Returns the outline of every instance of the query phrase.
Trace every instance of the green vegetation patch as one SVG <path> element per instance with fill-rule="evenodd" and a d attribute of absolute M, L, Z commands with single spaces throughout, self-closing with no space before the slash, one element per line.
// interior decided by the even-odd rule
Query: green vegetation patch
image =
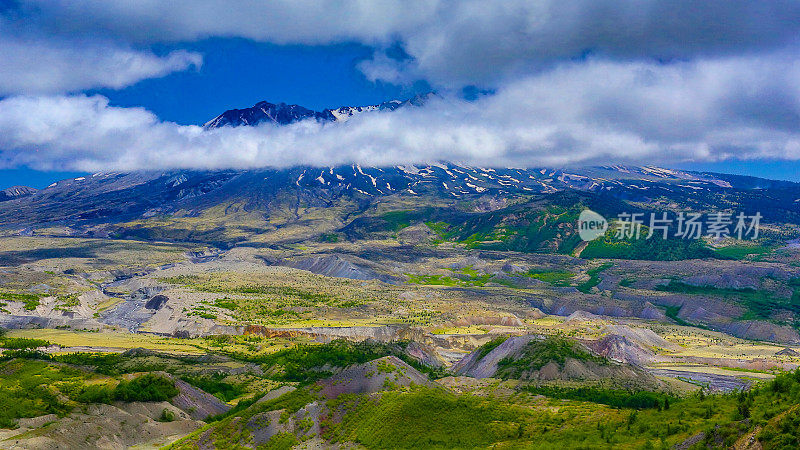
<path fill-rule="evenodd" d="M 247 390 L 244 383 L 233 383 L 224 381 L 225 375 L 220 373 L 211 375 L 187 375 L 181 376 L 182 380 L 206 392 L 215 396 L 224 402 L 229 402 L 246 394 Z"/>
<path fill-rule="evenodd" d="M 118 378 L 121 374 L 149 372 L 166 372 L 191 384 L 213 395 L 226 402 L 245 397 L 261 391 L 268 377 L 260 373 L 250 372 L 227 378 L 221 373 L 208 373 L 208 356 L 168 355 L 147 352 L 140 355 L 131 355 L 112 353 L 79 353 L 59 354 L 48 357 L 55 361 L 90 368 L 96 373 Z"/>
<path fill-rule="evenodd" d="M 461 284 L 461 280 L 449 276 L 435 275 L 425 275 L 407 274 L 408 282 L 412 284 L 446 286 L 456 286 Z"/>
<path fill-rule="evenodd" d="M 350 290 L 349 280 L 338 280 L 325 285 L 323 290 L 315 289 L 311 283 L 316 283 L 317 279 L 302 279 L 292 285 L 292 279 L 286 279 L 273 283 L 254 283 L 251 278 L 244 278 L 232 273 L 216 273 L 207 276 L 187 275 L 162 278 L 158 281 L 186 286 L 187 288 L 200 292 L 241 295 L 249 298 L 229 298 L 217 299 L 213 302 L 205 302 L 206 306 L 223 308 L 233 312 L 239 320 L 253 322 L 265 317 L 276 318 L 287 315 L 299 316 L 298 311 L 292 311 L 291 308 L 314 308 L 325 307 L 348 308 L 364 304 L 364 297 L 369 298 L 369 294 L 377 295 L 373 292 L 366 292 L 366 287 L 355 287 Z M 220 315 L 213 311 L 196 307 L 192 314 L 210 319 Z M 345 289 L 338 289 L 336 283 L 344 284 Z"/>
<path fill-rule="evenodd" d="M 109 403 L 113 401 L 134 402 L 145 402 L 168 401 L 180 393 L 173 380 L 159 375 L 147 373 L 130 380 L 121 380 L 114 388 L 107 384 L 92 384 L 80 387 L 73 392 L 72 399 L 82 403 Z"/>
<path fill-rule="evenodd" d="M 74 368 L 63 366 L 54 366 L 42 361 L 34 361 L 23 359 L 14 359 L 0 362 L 0 418 L 0 428 L 11 428 L 16 426 L 15 419 L 21 418 L 34 417 L 47 414 L 55 414 L 62 416 L 72 410 L 72 405 L 60 395 L 59 386 L 66 388 L 73 386 L 80 386 L 91 374 Z"/>
<path fill-rule="evenodd" d="M 386 223 L 387 230 L 396 232 L 410 226 L 415 216 L 412 211 L 403 210 L 401 211 L 392 211 L 386 213 L 381 217 Z"/>
<path fill-rule="evenodd" d="M 761 245 L 730 245 L 728 246 L 719 248 L 714 250 L 717 258 L 724 259 L 728 259 L 741 260 L 745 259 L 749 256 L 761 256 L 772 252 L 773 248 Z"/>
<path fill-rule="evenodd" d="M 92 368 L 94 372 L 105 375 L 114 376 L 125 373 L 151 370 L 163 370 L 166 366 L 150 367 L 144 367 L 140 366 L 134 367 L 129 371 L 122 369 L 122 364 L 128 359 L 118 353 L 99 353 L 77 352 L 52 355 L 46 355 L 52 360 L 57 362 L 79 366 L 84 366 Z"/>
<path fill-rule="evenodd" d="M 579 291 L 586 294 L 590 293 L 593 288 L 600 284 L 601 281 L 599 275 L 602 272 L 613 266 L 613 263 L 604 263 L 599 266 L 592 269 L 587 270 L 587 274 L 590 276 L 589 280 L 583 282 L 576 286 Z"/>
<path fill-rule="evenodd" d="M 202 435 L 204 440 L 209 440 L 214 443 L 216 448 L 245 448 L 242 444 L 249 441 L 251 433 L 246 424 L 257 415 L 265 412 L 283 410 L 280 421 L 285 422 L 290 415 L 295 413 L 308 404 L 318 399 L 308 388 L 299 388 L 274 399 L 263 402 L 258 402 L 259 396 L 239 402 L 234 408 L 225 413 L 215 417 L 207 418 L 206 421 L 213 424 L 213 426 L 201 428 L 194 433 L 176 442 L 167 448 L 174 449 L 197 449 L 197 440 Z M 290 433 L 280 433 L 272 437 L 267 444 L 257 448 L 290 448 L 300 442 L 295 435 Z M 256 420 L 264 420 L 262 417 Z M 268 423 L 262 423 L 265 427 Z"/>
<path fill-rule="evenodd" d="M 564 399 L 603 404 L 618 408 L 647 409 L 668 409 L 677 399 L 661 393 L 646 391 L 634 391 L 598 388 L 599 387 L 585 387 L 571 388 L 555 386 L 528 386 L 524 389 L 531 393 L 558 399 Z"/>
<path fill-rule="evenodd" d="M 284 410 L 288 413 L 292 414 L 298 411 L 308 404 L 318 399 L 316 398 L 318 397 L 307 388 L 299 388 L 272 400 L 263 403 L 263 405 L 259 407 L 260 410 L 265 411 Z"/>
<path fill-rule="evenodd" d="M 778 420 L 769 424 L 756 436 L 764 449 L 781 449 L 800 448 L 800 407 L 795 407 Z"/>
<path fill-rule="evenodd" d="M 196 307 L 185 314 L 189 317 L 194 316 L 202 318 L 207 319 L 215 320 L 218 316 L 202 307 Z"/>
<path fill-rule="evenodd" d="M 18 293 L 3 291 L 5 292 L 0 292 L 0 300 L 14 301 L 18 302 L 22 302 L 24 309 L 32 311 L 38 307 L 40 303 L 40 296 L 35 294 L 29 293 Z"/>
<path fill-rule="evenodd" d="M 704 448 L 728 448 L 745 433 L 759 426 L 764 427 L 758 436 L 766 448 L 795 448 L 800 436 L 800 371 L 780 375 L 774 380 L 748 392 L 712 395 L 696 394 L 684 399 L 670 397 L 659 393 L 567 388 L 527 387 L 523 390 L 557 399 L 570 399 L 575 403 L 565 403 L 558 400 L 532 407 L 522 399 L 500 402 L 496 399 L 453 394 L 442 390 L 419 388 L 410 392 L 386 392 L 378 400 L 355 395 L 330 404 L 333 409 L 340 408 L 346 411 L 341 423 L 331 425 L 323 436 L 335 442 L 354 441 L 368 448 L 476 448 L 480 447 L 541 448 L 670 448 L 703 431 L 707 440 L 701 444 Z"/>
<path fill-rule="evenodd" d="M 580 208 L 551 204 L 544 208 L 516 206 L 471 217 L 461 225 L 449 231 L 449 236 L 469 248 L 475 248 L 505 251 L 540 252 L 570 253 L 581 240 L 574 231 Z"/>
<path fill-rule="evenodd" d="M 669 318 L 673 320 L 677 324 L 683 326 L 697 326 L 703 328 L 701 325 L 697 325 L 689 323 L 682 319 L 678 316 L 681 306 L 665 306 L 665 315 Z"/>
<path fill-rule="evenodd" d="M 694 286 L 672 279 L 667 285 L 657 286 L 656 290 L 667 292 L 712 297 L 719 297 L 735 301 L 745 307 L 747 310 L 740 319 L 745 320 L 771 320 L 774 313 L 778 310 L 784 310 L 791 311 L 795 317 L 800 317 L 800 289 L 795 289 L 794 293 L 791 298 L 781 298 L 768 291 L 749 288 L 736 289 L 730 288 L 722 288 L 711 286 Z M 796 320 L 793 325 L 796 327 L 800 326 L 800 321 Z M 793 281 L 788 283 L 791 287 Z"/>
<path fill-rule="evenodd" d="M 281 381 L 287 381 L 305 383 L 310 383 L 333 375 L 332 369 L 363 363 L 386 356 L 396 356 L 416 369 L 431 376 L 443 376 L 442 369 L 431 368 L 408 356 L 404 351 L 409 342 L 404 341 L 385 343 L 371 341 L 355 342 L 344 340 L 335 340 L 328 344 L 302 344 L 270 354 L 254 356 L 245 354 L 227 353 L 232 357 L 243 360 L 258 363 L 269 369 L 272 378 Z"/>
<path fill-rule="evenodd" d="M 178 395 L 179 391 L 175 386 L 174 381 L 165 377 L 152 374 L 145 374 L 129 381 L 125 380 L 121 381 L 116 387 L 114 391 L 114 398 L 118 400 L 129 402 L 138 401 L 144 402 L 153 401 L 167 401 Z"/>
<path fill-rule="evenodd" d="M 493 350 L 499 346 L 503 343 L 508 339 L 508 335 L 502 335 L 494 338 L 477 349 L 479 355 L 479 359 L 483 358 Z"/>
<path fill-rule="evenodd" d="M 324 233 L 320 236 L 320 240 L 321 242 L 330 243 L 335 243 L 339 242 L 339 235 L 336 233 Z"/>
<path fill-rule="evenodd" d="M 68 294 L 62 295 L 57 296 L 58 305 L 56 309 L 66 310 L 80 305 L 79 293 L 72 293 Z"/>
<path fill-rule="evenodd" d="M 207 423 L 216 422 L 210 434 L 211 438 L 215 441 L 217 448 L 239 448 L 236 443 L 249 438 L 250 429 L 242 426 L 255 416 L 266 411 L 282 411 L 280 422 L 285 422 L 291 415 L 297 412 L 308 404 L 318 400 L 317 396 L 307 387 L 302 387 L 291 391 L 271 400 L 258 402 L 263 395 L 258 395 L 248 400 L 242 400 L 231 410 L 218 416 L 207 418 Z M 280 446 L 276 447 L 272 445 L 291 441 L 297 444 L 298 442 L 293 434 L 286 434 L 286 439 L 280 438 L 276 441 L 274 436 L 265 448 L 284 448 Z M 192 446 L 193 439 L 197 437 L 198 432 L 180 441 L 174 446 L 169 448 L 197 448 Z M 288 439 L 290 435 L 294 440 Z"/>
<path fill-rule="evenodd" d="M 10 350 L 35 349 L 37 348 L 51 346 L 50 342 L 46 340 L 30 338 L 12 338 L 2 336 L 4 337 L 0 337 L 0 347 Z"/>
<path fill-rule="evenodd" d="M 407 274 L 408 282 L 413 284 L 447 286 L 464 286 L 483 287 L 495 277 L 491 274 L 482 274 L 470 266 L 460 269 L 450 269 L 454 274 L 454 276 L 432 275 L 423 275 Z"/>
<path fill-rule="evenodd" d="M 323 437 L 332 444 L 353 442 L 368 448 L 624 448 L 670 448 L 703 431 L 707 438 L 697 447 L 728 448 L 744 434 L 761 427 L 758 437 L 765 448 L 795 448 L 799 438 L 800 370 L 778 375 L 774 380 L 757 386 L 749 392 L 708 395 L 700 392 L 685 398 L 675 398 L 658 393 L 618 391 L 592 388 L 523 387 L 517 395 L 501 397 L 452 393 L 444 389 L 418 387 L 405 391 L 389 391 L 376 395 L 345 394 L 326 402 L 330 412 L 322 421 Z M 246 424 L 265 411 L 283 410 L 282 421 L 312 401 L 319 401 L 311 389 L 301 388 L 276 399 L 255 404 L 251 403 L 174 445 L 174 448 L 195 448 L 201 436 L 222 449 L 248 445 L 250 435 Z M 286 435 L 269 444 L 296 443 L 303 439 Z"/>
<path fill-rule="evenodd" d="M 437 235 L 437 237 L 433 242 L 434 244 L 438 244 L 443 242 L 449 238 L 449 234 L 448 231 L 450 227 L 450 224 L 440 221 L 436 222 L 430 221 L 425 222 L 427 227 Z"/>
<path fill-rule="evenodd" d="M 167 401 L 179 393 L 173 381 L 164 377 L 146 373 L 129 381 L 123 380 L 114 386 L 115 380 L 111 378 L 104 379 L 89 371 L 64 364 L 55 364 L 39 358 L 46 358 L 47 355 L 23 350 L 3 354 L 4 359 L 0 364 L 0 428 L 10 428 L 16 425 L 15 419 L 51 414 L 62 416 L 70 412 L 79 403 L 110 403 L 115 400 L 124 401 Z"/>
<path fill-rule="evenodd" d="M 271 437 L 269 441 L 266 444 L 259 446 L 259 449 L 268 450 L 288 450 L 293 448 L 300 443 L 300 442 L 294 434 L 282 432 Z"/>
<path fill-rule="evenodd" d="M 234 311 L 238 308 L 238 304 L 234 301 L 225 297 L 226 298 L 218 299 L 214 300 L 213 306 Z"/>
<path fill-rule="evenodd" d="M 624 239 L 617 239 L 615 230 L 611 226 L 602 239 L 597 239 L 588 243 L 580 255 L 583 258 L 591 259 L 595 258 L 637 260 L 676 261 L 680 260 L 708 258 L 717 255 L 702 240 L 692 239 L 664 239 L 659 235 L 655 235 L 649 239 L 644 238 L 647 234 L 647 227 L 642 227 L 642 234 L 639 239 L 630 238 Z"/>
<path fill-rule="evenodd" d="M 531 413 L 519 407 L 498 404 L 493 401 L 465 395 L 457 396 L 439 389 L 425 389 L 421 388 L 408 393 L 385 392 L 378 401 L 362 401 L 343 417 L 342 422 L 333 426 L 325 433 L 325 437 L 335 442 L 353 441 L 370 448 L 467 448 L 486 447 L 493 443 L 515 438 L 519 435 L 522 418 Z"/>
<path fill-rule="evenodd" d="M 551 270 L 543 271 L 535 269 L 530 269 L 524 276 L 542 281 L 558 286 L 567 286 L 569 285 L 568 281 L 576 275 L 572 272 L 560 270 Z"/>

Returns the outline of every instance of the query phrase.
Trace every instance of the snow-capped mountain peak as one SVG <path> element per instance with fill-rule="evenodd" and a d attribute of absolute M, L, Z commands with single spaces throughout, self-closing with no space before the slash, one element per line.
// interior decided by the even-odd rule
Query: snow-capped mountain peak
<path fill-rule="evenodd" d="M 355 116 L 366 112 L 385 111 L 392 111 L 405 106 L 422 106 L 428 99 L 437 94 L 431 93 L 418 95 L 406 100 L 392 100 L 378 104 L 363 106 L 344 106 L 333 109 L 325 109 L 321 111 L 315 111 L 299 105 L 282 103 L 275 104 L 265 101 L 260 102 L 249 108 L 239 109 L 233 109 L 226 111 L 204 124 L 204 129 L 212 129 L 227 126 L 254 126 L 264 123 L 274 123 L 280 125 L 285 125 L 304 120 L 311 119 L 323 122 L 345 122 Z"/>

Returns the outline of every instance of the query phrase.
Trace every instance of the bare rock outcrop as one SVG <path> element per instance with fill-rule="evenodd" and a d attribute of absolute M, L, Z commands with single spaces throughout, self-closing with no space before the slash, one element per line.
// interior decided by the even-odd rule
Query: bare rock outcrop
<path fill-rule="evenodd" d="M 642 346 L 623 335 L 613 334 L 609 334 L 596 341 L 592 341 L 587 344 L 593 351 L 599 355 L 618 362 L 633 364 L 641 366 L 653 362 L 657 360 L 655 353 L 651 350 Z"/>
<path fill-rule="evenodd" d="M 152 310 L 160 310 L 166 304 L 169 299 L 166 295 L 159 294 L 152 297 L 146 302 L 144 308 Z"/>
<path fill-rule="evenodd" d="M 221 414 L 230 410 L 231 406 L 221 401 L 214 396 L 192 386 L 183 380 L 175 379 L 175 386 L 179 389 L 179 394 L 171 400 L 172 404 L 184 411 L 194 420 L 204 420 L 209 417 Z"/>
<path fill-rule="evenodd" d="M 798 352 L 788 347 L 776 352 L 776 355 L 781 356 L 789 356 L 793 357 L 800 356 L 800 352 Z"/>
<path fill-rule="evenodd" d="M 76 411 L 45 426 L 30 429 L 20 428 L 20 433 L 4 440 L 3 447 L 11 449 L 72 448 L 128 448 L 138 446 L 148 447 L 161 446 L 193 431 L 202 426 L 203 422 L 194 420 L 185 412 L 166 402 L 100 404 L 90 404 L 85 409 Z M 166 422 L 158 420 L 165 409 L 174 415 L 174 420 Z M 27 421 L 21 425 L 38 425 L 40 421 Z"/>
<path fill-rule="evenodd" d="M 626 325 L 614 324 L 609 324 L 602 330 L 610 335 L 618 335 L 623 336 L 643 347 L 676 351 L 682 348 L 678 345 L 670 342 L 657 334 L 649 328 L 633 328 Z"/>
<path fill-rule="evenodd" d="M 797 330 L 787 325 L 780 325 L 765 321 L 738 321 L 718 326 L 719 330 L 730 334 L 734 336 L 750 339 L 796 345 L 800 343 L 800 335 Z"/>
<path fill-rule="evenodd" d="M 395 278 L 391 276 L 377 273 L 376 271 L 368 267 L 354 263 L 342 256 L 334 254 L 328 254 L 290 261 L 284 261 L 279 264 L 307 271 L 317 274 L 331 277 L 355 279 L 358 280 L 371 280 L 376 279 L 391 283 L 396 282 Z"/>

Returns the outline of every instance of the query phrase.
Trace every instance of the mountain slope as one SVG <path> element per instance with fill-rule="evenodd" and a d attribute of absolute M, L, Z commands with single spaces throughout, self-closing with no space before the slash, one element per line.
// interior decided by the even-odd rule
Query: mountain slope
<path fill-rule="evenodd" d="M 435 164 L 426 166 L 362 167 L 357 165 L 322 168 L 302 167 L 287 169 L 264 169 L 244 171 L 181 171 L 118 173 L 98 173 L 91 176 L 60 181 L 44 189 L 0 203 L 0 223 L 13 227 L 59 223 L 76 226 L 118 222 L 172 214 L 180 211 L 195 212 L 240 199 L 246 210 L 267 213 L 278 203 L 330 206 L 340 199 L 359 202 L 373 202 L 380 198 L 398 195 L 418 200 L 427 195 L 443 201 L 471 201 L 482 198 L 493 198 L 500 202 L 517 197 L 574 190 L 602 193 L 627 201 L 647 202 L 652 201 L 676 202 L 690 207 L 709 208 L 717 203 L 759 207 L 763 214 L 788 221 L 799 215 L 795 199 L 800 198 L 800 184 L 774 190 L 746 190 L 723 184 L 719 179 L 678 171 L 653 172 L 655 168 L 593 168 L 572 170 L 479 168 L 448 164 Z"/>

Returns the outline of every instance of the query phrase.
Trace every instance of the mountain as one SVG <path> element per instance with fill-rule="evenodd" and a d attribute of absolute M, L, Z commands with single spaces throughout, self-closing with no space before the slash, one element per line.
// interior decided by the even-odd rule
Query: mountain
<path fill-rule="evenodd" d="M 363 167 L 357 165 L 319 168 L 307 167 L 279 169 L 113 173 L 97 173 L 90 176 L 59 181 L 46 188 L 0 202 L 0 223 L 7 227 L 61 223 L 77 226 L 127 221 L 188 211 L 194 215 L 218 205 L 239 201 L 247 211 L 267 213 L 274 209 L 299 202 L 311 206 L 330 206 L 342 201 L 371 203 L 393 198 L 405 198 L 418 204 L 496 199 L 502 203 L 518 197 L 575 190 L 632 201 L 651 201 L 661 198 L 689 206 L 710 205 L 715 202 L 738 203 L 744 206 L 761 203 L 762 209 L 772 211 L 779 216 L 797 215 L 795 199 L 800 198 L 800 183 L 785 188 L 769 190 L 744 189 L 719 177 L 651 167 L 595 167 L 568 170 L 544 169 L 483 168 L 441 163 L 421 166 Z"/>
<path fill-rule="evenodd" d="M 17 198 L 28 196 L 34 194 L 38 190 L 32 187 L 22 186 L 13 186 L 0 191 L 0 202 Z"/>
<path fill-rule="evenodd" d="M 392 111 L 400 107 L 410 105 L 419 106 L 436 94 L 428 93 L 418 95 L 406 100 L 393 100 L 374 105 L 362 106 L 344 106 L 334 109 L 325 109 L 321 111 L 314 111 L 299 105 L 280 103 L 275 104 L 265 101 L 260 102 L 249 108 L 228 110 L 203 125 L 206 130 L 228 126 L 254 126 L 264 123 L 273 123 L 279 125 L 286 125 L 308 119 L 312 119 L 323 122 L 343 122 L 358 114 L 375 111 Z"/>
<path fill-rule="evenodd" d="M 533 201 L 543 204 L 559 201 L 555 193 L 582 192 L 582 205 L 615 205 L 625 202 L 633 209 L 645 203 L 660 209 L 706 211 L 721 209 L 761 213 L 766 220 L 782 223 L 800 223 L 800 184 L 729 175 L 683 171 L 650 166 L 638 167 L 621 165 L 574 168 L 523 168 L 475 167 L 445 162 L 387 167 L 362 167 L 356 164 L 333 167 L 298 167 L 275 169 L 194 171 L 187 170 L 96 173 L 90 176 L 59 181 L 39 191 L 17 186 L 0 193 L 0 225 L 13 230 L 64 225 L 77 235 L 113 233 L 131 237 L 131 228 L 115 229 L 116 224 L 136 222 L 137 229 L 151 229 L 165 219 L 189 222 L 189 218 L 216 215 L 216 230 L 229 230 L 238 219 L 249 223 L 232 242 L 225 232 L 175 232 L 180 226 L 162 227 L 157 236 L 164 239 L 207 241 L 228 245 L 275 226 L 278 216 L 282 224 L 305 224 L 312 208 L 332 208 L 321 215 L 332 221 L 316 232 L 343 230 L 354 236 L 371 227 L 358 219 L 373 207 L 419 210 L 433 207 L 483 213 Z M 374 105 L 313 111 L 302 106 L 261 102 L 250 108 L 228 110 L 205 124 L 206 129 L 274 123 L 282 126 L 302 120 L 343 122 L 358 114 L 422 105 L 436 94 L 427 94 L 404 100 L 395 100 Z M 497 226 L 509 222 L 496 216 L 487 220 Z M 520 215 L 514 208 L 506 210 L 516 224 Z M 620 209 L 616 206 L 605 208 L 609 214 Z M 540 248 L 537 240 L 532 247 L 526 244 L 525 249 Z"/>
<path fill-rule="evenodd" d="M 209 129 L 218 128 L 226 126 L 239 126 L 246 125 L 253 126 L 269 122 L 281 125 L 286 125 L 295 122 L 311 118 L 324 121 L 333 121 L 335 119 L 328 109 L 323 112 L 316 112 L 298 105 L 288 105 L 284 103 L 273 104 L 265 101 L 261 101 L 250 108 L 240 109 L 234 109 L 226 111 L 205 124 L 204 128 Z"/>

